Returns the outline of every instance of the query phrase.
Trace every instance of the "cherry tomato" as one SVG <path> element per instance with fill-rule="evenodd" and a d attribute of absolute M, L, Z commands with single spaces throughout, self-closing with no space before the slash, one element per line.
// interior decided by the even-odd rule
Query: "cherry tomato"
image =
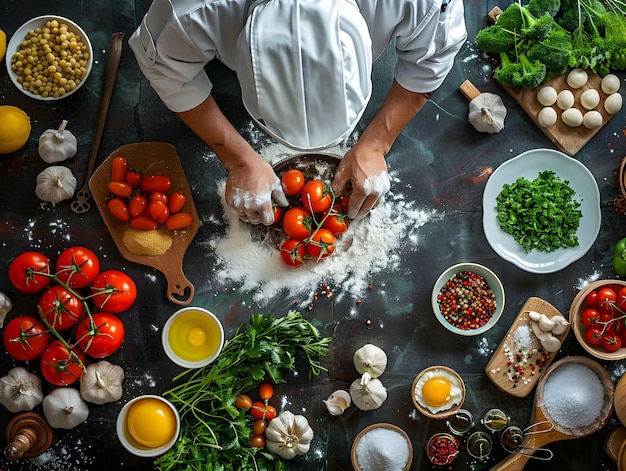
<path fill-rule="evenodd" d="M 256 419 L 265 419 L 266 417 L 266 411 L 267 407 L 263 402 L 259 401 L 256 401 L 252 403 L 251 410 L 251 415 Z"/>
<path fill-rule="evenodd" d="M 598 304 L 599 310 L 611 312 L 615 303 L 617 298 L 616 293 L 613 289 L 609 288 L 602 288 L 598 290 Z"/>
<path fill-rule="evenodd" d="M 48 345 L 50 339 L 46 326 L 39 320 L 31 316 L 19 316 L 11 320 L 4 326 L 3 339 L 4 347 L 11 357 L 17 360 L 24 361 L 29 361 L 37 358 L 41 355 Z"/>
<path fill-rule="evenodd" d="M 144 196 L 140 195 L 134 195 L 130 200 L 128 205 L 129 211 L 131 218 L 137 217 L 145 214 L 148 205 L 148 200 Z"/>
<path fill-rule="evenodd" d="M 267 426 L 267 421 L 263 419 L 256 419 L 253 424 L 253 435 L 261 435 L 264 433 Z"/>
<path fill-rule="evenodd" d="M 620 336 L 613 334 L 603 335 L 602 346 L 609 352 L 615 352 L 621 348 L 622 342 Z"/>
<path fill-rule="evenodd" d="M 56 264 L 56 276 L 63 282 L 72 288 L 83 288 L 89 285 L 96 277 L 100 271 L 100 262 L 98 256 L 91 250 L 82 246 L 73 246 L 63 251 L 58 258 Z"/>
<path fill-rule="evenodd" d="M 84 314 L 85 310 L 83 302 L 76 296 L 60 285 L 55 285 L 44 292 L 38 303 L 38 308 L 40 313 L 52 327 L 58 331 L 62 331 L 74 327 Z"/>
<path fill-rule="evenodd" d="M 305 184 L 305 177 L 303 173 L 299 170 L 295 169 L 290 169 L 283 175 L 281 179 L 281 183 L 283 190 L 286 195 L 295 195 L 300 194 Z"/>
<path fill-rule="evenodd" d="M 163 211 L 156 219 L 157 223 L 160 224 L 165 224 L 166 222 L 169 218 L 171 214 L 168 206 L 166 205 Z"/>
<path fill-rule="evenodd" d="M 167 204 L 160 200 L 156 200 L 150 202 L 148 206 L 148 213 L 153 219 L 158 220 L 159 218 L 164 212 L 167 208 Z"/>
<path fill-rule="evenodd" d="M 597 306 L 598 300 L 598 292 L 594 290 L 592 290 L 587 294 L 585 298 L 585 302 L 588 306 L 593 307 Z"/>
<path fill-rule="evenodd" d="M 127 183 L 131 185 L 131 187 L 136 188 L 138 188 L 143 177 L 143 176 L 140 170 L 131 168 L 127 173 L 125 179 Z"/>
<path fill-rule="evenodd" d="M 165 223 L 168 230 L 172 230 L 181 229 L 189 226 L 193 223 L 193 219 L 191 215 L 183 212 L 180 212 L 169 216 Z"/>
<path fill-rule="evenodd" d="M 125 182 L 126 176 L 128 169 L 128 162 L 124 157 L 118 156 L 113 159 L 111 166 L 111 182 Z"/>
<path fill-rule="evenodd" d="M 130 215 L 128 207 L 126 203 L 122 198 L 118 197 L 113 197 L 107 201 L 107 207 L 110 212 L 114 217 L 123 222 L 127 222 L 130 218 Z"/>
<path fill-rule="evenodd" d="M 581 314 L 581 321 L 585 327 L 593 327 L 594 324 L 600 320 L 600 313 L 597 309 L 591 308 L 586 308 Z"/>
<path fill-rule="evenodd" d="M 333 202 L 333 198 L 332 193 L 326 184 L 318 180 L 309 180 L 304 186 L 301 193 L 302 206 L 313 213 L 320 213 L 329 210 Z"/>
<path fill-rule="evenodd" d="M 241 394 L 239 395 L 238 395 L 235 401 L 235 406 L 240 409 L 250 409 L 252 406 L 252 402 L 251 398 L 247 395 L 245 394 Z"/>
<path fill-rule="evenodd" d="M 305 239 L 309 236 L 312 222 L 311 217 L 311 213 L 304 208 L 299 206 L 290 208 L 286 211 L 283 217 L 283 231 L 291 238 L 301 240 Z"/>
<path fill-rule="evenodd" d="M 162 192 L 164 193 L 170 190 L 172 185 L 171 179 L 166 175 L 149 175 L 143 177 L 140 183 L 140 188 L 144 191 L 149 193 L 156 192 Z"/>
<path fill-rule="evenodd" d="M 135 229 L 144 230 L 153 230 L 158 227 L 158 223 L 152 218 L 148 216 L 142 215 L 130 219 L 130 226 Z"/>
<path fill-rule="evenodd" d="M 626 310 L 626 286 L 622 286 L 616 293 L 616 303 L 617 307 L 623 311 Z"/>
<path fill-rule="evenodd" d="M 281 258 L 283 262 L 292 267 L 301 266 L 304 262 L 304 258 L 306 255 L 306 245 L 301 241 L 293 238 L 287 240 L 283 242 L 280 248 L 280 252 Z"/>
<path fill-rule="evenodd" d="M 94 295 L 92 299 L 94 303 L 99 309 L 112 313 L 119 313 L 129 309 L 134 302 L 137 296 L 137 291 L 135 283 L 129 275 L 117 270 L 108 270 L 99 274 L 91 285 L 91 290 Z"/>
<path fill-rule="evenodd" d="M 70 350 L 58 340 L 53 340 L 43 352 L 40 359 L 40 367 L 41 373 L 45 380 L 53 386 L 65 386 L 73 384 L 80 378 L 85 364 L 85 357 L 82 351 L 76 346 Z"/>
<path fill-rule="evenodd" d="M 275 204 L 273 204 L 273 212 L 274 218 L 272 224 L 272 225 L 276 225 L 281 219 L 283 214 L 283 208 Z"/>
<path fill-rule="evenodd" d="M 331 255 L 335 249 L 336 237 L 332 232 L 324 228 L 319 228 L 316 233 L 311 236 L 310 240 L 306 244 L 307 253 L 312 257 L 316 259 L 324 259 Z"/>
<path fill-rule="evenodd" d="M 259 388 L 259 392 L 260 398 L 267 401 L 268 400 L 273 396 L 273 387 L 271 384 L 267 383 L 263 383 Z"/>
<path fill-rule="evenodd" d="M 588 328 L 585 332 L 585 336 L 586 340 L 589 344 L 594 346 L 602 344 L 603 339 L 604 335 L 603 334 L 602 329 L 594 327 Z"/>
<path fill-rule="evenodd" d="M 276 418 L 277 414 L 277 410 L 272 406 L 267 406 L 265 409 L 265 419 L 269 421 L 275 418 Z"/>
<path fill-rule="evenodd" d="M 341 209 L 344 214 L 347 214 L 349 209 L 350 199 L 351 195 L 347 194 L 342 194 L 340 198 L 341 204 Z"/>
<path fill-rule="evenodd" d="M 123 182 L 112 181 L 108 183 L 108 188 L 111 193 L 122 198 L 129 198 L 131 195 L 133 190 L 130 184 Z"/>
<path fill-rule="evenodd" d="M 180 192 L 174 192 L 170 195 L 168 204 L 171 214 L 181 211 L 186 201 L 186 198 L 184 194 Z"/>
<path fill-rule="evenodd" d="M 340 234 L 344 232 L 348 229 L 349 225 L 349 221 L 346 214 L 342 213 L 334 213 L 324 217 L 324 221 L 322 225 L 325 228 L 329 230 L 336 235 Z"/>
<path fill-rule="evenodd" d="M 93 324 L 87 315 L 85 316 L 78 325 L 75 331 L 75 336 L 78 346 L 88 355 L 94 358 L 104 358 L 110 355 L 119 349 L 124 339 L 125 333 L 124 323 L 115 315 L 104 312 L 97 312 L 92 314 Z"/>
<path fill-rule="evenodd" d="M 253 435 L 250 441 L 250 447 L 253 448 L 262 448 L 265 446 L 266 440 L 264 435 L 260 434 L 260 435 Z"/>
<path fill-rule="evenodd" d="M 45 255 L 39 252 L 31 251 L 20 253 L 10 264 L 8 272 L 10 281 L 17 290 L 23 293 L 35 293 L 45 288 L 50 282 L 50 278 L 39 273 L 50 274 L 50 261 Z"/>
<path fill-rule="evenodd" d="M 149 194 L 148 197 L 149 202 L 152 203 L 150 202 L 160 201 L 167 205 L 169 201 L 169 198 L 167 194 L 163 192 L 156 191 Z"/>

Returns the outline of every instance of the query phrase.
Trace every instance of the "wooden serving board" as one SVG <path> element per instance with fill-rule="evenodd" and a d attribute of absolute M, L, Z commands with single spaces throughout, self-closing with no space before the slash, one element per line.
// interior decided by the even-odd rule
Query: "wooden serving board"
<path fill-rule="evenodd" d="M 524 352 L 525 364 L 516 362 L 516 356 L 519 350 L 516 334 L 519 334 L 518 329 L 526 326 L 529 332 L 529 336 L 535 340 L 536 345 L 540 347 L 539 342 L 532 330 L 531 323 L 528 312 L 533 311 L 543 314 L 551 318 L 556 315 L 562 315 L 557 309 L 547 302 L 537 297 L 530 297 L 522 307 L 519 313 L 485 368 L 485 373 L 492 382 L 502 391 L 516 397 L 526 397 L 533 389 L 558 352 L 552 353 L 548 359 L 542 357 L 543 351 L 540 349 L 532 354 Z M 519 377 L 518 381 L 513 380 L 510 372 L 514 366 L 518 364 L 524 368 L 524 374 Z M 570 329 L 569 325 L 565 332 L 557 337 L 563 343 Z M 513 356 L 513 365 L 506 365 Z M 535 365 L 534 374 L 531 374 L 531 365 Z"/>
<path fill-rule="evenodd" d="M 186 177 L 179 158 L 173 145 L 161 142 L 144 142 L 124 145 L 112 152 L 96 170 L 88 182 L 95 203 L 121 255 L 127 260 L 155 268 L 164 274 L 168 283 L 167 292 L 168 299 L 176 304 L 187 305 L 192 301 L 195 289 L 193 285 L 185 276 L 183 270 L 183 262 L 186 251 L 199 228 L 200 222 Z M 111 214 L 107 207 L 106 201 L 110 194 L 108 187 L 111 177 L 111 165 L 114 158 L 119 156 L 126 157 L 130 168 L 140 169 L 144 175 L 167 174 L 172 180 L 172 191 L 181 191 L 186 197 L 186 201 L 181 211 L 189 213 L 193 219 L 192 226 L 176 231 L 167 231 L 173 240 L 171 247 L 164 253 L 156 256 L 135 254 L 126 247 L 123 241 L 124 232 L 130 227 L 129 223 L 120 221 Z"/>
<path fill-rule="evenodd" d="M 613 116 L 604 109 L 603 103 L 608 95 L 601 90 L 601 77 L 587 69 L 588 81 L 582 88 L 574 89 L 567 85 L 567 73 L 554 77 L 547 82 L 534 89 L 504 87 L 505 89 L 533 121 L 556 146 L 561 151 L 571 156 L 576 154 L 608 121 Z M 553 126 L 546 128 L 539 126 L 537 115 L 543 107 L 536 99 L 537 92 L 544 86 L 552 86 L 558 92 L 568 88 L 574 95 L 575 100 L 574 107 L 578 108 L 583 114 L 587 111 L 580 103 L 580 96 L 585 90 L 595 88 L 600 94 L 600 104 L 594 109 L 602 114 L 603 120 L 603 125 L 595 129 L 587 129 L 582 125 L 576 128 L 569 127 L 560 120 L 562 111 L 556 104 L 552 105 L 558 116 L 557 121 Z"/>

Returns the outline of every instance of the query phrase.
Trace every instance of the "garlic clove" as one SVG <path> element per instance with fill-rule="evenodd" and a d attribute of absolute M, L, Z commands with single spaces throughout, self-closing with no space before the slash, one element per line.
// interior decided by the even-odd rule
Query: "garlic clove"
<path fill-rule="evenodd" d="M 350 406 L 352 401 L 350 395 L 347 391 L 343 390 L 337 390 L 330 395 L 327 400 L 323 401 L 325 404 L 330 414 L 334 416 L 342 415 L 346 409 Z"/>
<path fill-rule="evenodd" d="M 528 311 L 529 317 L 530 319 L 534 321 L 538 321 L 540 319 L 541 315 L 540 313 L 533 311 Z"/>
<path fill-rule="evenodd" d="M 569 324 L 569 323 L 564 317 L 560 315 L 557 315 L 552 317 L 552 321 L 555 322 L 555 325 L 553 329 L 552 328 L 552 333 L 556 335 L 561 335 L 567 331 Z"/>
<path fill-rule="evenodd" d="M 539 322 L 539 326 L 543 331 L 550 332 L 551 332 L 555 325 L 555 322 L 550 319 L 549 317 L 544 314 L 542 314 L 539 319 L 538 324 Z"/>
<path fill-rule="evenodd" d="M 558 351 L 561 347 L 561 342 L 558 338 L 551 334 L 547 334 L 549 335 L 539 340 L 542 346 L 548 353 L 554 353 Z"/>

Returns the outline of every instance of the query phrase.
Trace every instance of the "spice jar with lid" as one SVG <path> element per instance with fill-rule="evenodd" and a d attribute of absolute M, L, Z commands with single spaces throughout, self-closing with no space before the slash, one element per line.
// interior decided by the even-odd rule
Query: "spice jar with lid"
<path fill-rule="evenodd" d="M 441 432 L 433 435 L 428 441 L 425 448 L 428 457 L 431 463 L 438 466 L 447 465 L 451 464 L 455 459 L 459 452 L 460 446 L 460 442 L 457 438 L 450 434 Z"/>
<path fill-rule="evenodd" d="M 504 411 L 496 408 L 492 408 L 486 412 L 481 420 L 481 422 L 485 428 L 486 428 L 491 432 L 499 432 L 505 428 L 509 421 L 509 418 Z"/>
<path fill-rule="evenodd" d="M 523 433 L 522 429 L 514 425 L 510 425 L 500 432 L 500 442 L 503 449 L 509 453 L 512 453 L 520 447 L 523 441 Z"/>
<path fill-rule="evenodd" d="M 490 435 L 485 432 L 481 431 L 476 431 L 471 434 L 467 441 L 467 451 L 471 456 L 480 460 L 484 460 L 488 459 L 490 454 L 492 450 L 492 441 Z"/>
<path fill-rule="evenodd" d="M 458 436 L 462 436 L 466 434 L 474 425 L 473 415 L 467 410 L 463 409 L 459 409 L 455 414 L 448 419 L 446 423 L 449 430 L 452 434 Z"/>

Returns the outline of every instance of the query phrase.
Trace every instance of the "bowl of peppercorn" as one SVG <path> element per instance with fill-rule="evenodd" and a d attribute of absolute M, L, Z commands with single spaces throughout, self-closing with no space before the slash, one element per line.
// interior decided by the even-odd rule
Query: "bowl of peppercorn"
<path fill-rule="evenodd" d="M 503 286 L 497 275 L 487 267 L 476 263 L 465 262 L 451 266 L 440 275 L 434 284 L 431 299 L 432 309 L 438 321 L 448 330 L 454 333 L 465 336 L 472 336 L 484 333 L 495 325 L 503 312 L 505 303 L 505 295 Z"/>

